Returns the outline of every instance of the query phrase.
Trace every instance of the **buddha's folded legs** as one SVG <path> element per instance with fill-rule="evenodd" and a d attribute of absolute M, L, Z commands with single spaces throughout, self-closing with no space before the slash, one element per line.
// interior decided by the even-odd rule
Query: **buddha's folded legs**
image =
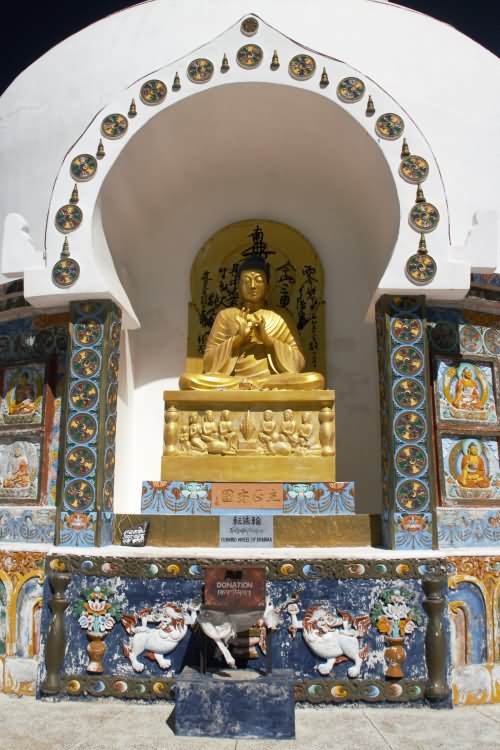
<path fill-rule="evenodd" d="M 323 374 L 312 372 L 304 373 L 282 373 L 270 375 L 268 374 L 257 376 L 251 378 L 232 375 L 228 376 L 206 373 L 192 374 L 186 373 L 179 379 L 179 386 L 181 390 L 236 390 L 253 388 L 263 390 L 315 390 L 324 389 L 325 383 Z"/>

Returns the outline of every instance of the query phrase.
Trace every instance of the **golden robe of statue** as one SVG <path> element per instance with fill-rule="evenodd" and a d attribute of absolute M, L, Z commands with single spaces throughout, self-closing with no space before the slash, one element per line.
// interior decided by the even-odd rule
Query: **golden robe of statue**
<path fill-rule="evenodd" d="M 321 374 L 312 372 L 303 373 L 305 358 L 300 346 L 298 334 L 286 311 L 264 307 L 268 283 L 265 265 L 257 259 L 244 261 L 240 267 L 240 295 L 243 303 L 241 308 L 232 307 L 219 312 L 210 331 L 203 359 L 203 374 L 185 373 L 180 379 L 179 385 L 182 390 L 243 389 L 281 390 L 292 389 L 324 389 L 324 378 Z"/>
<path fill-rule="evenodd" d="M 490 488 L 490 480 L 486 473 L 486 468 L 484 460 L 479 454 L 477 445 L 471 443 L 468 448 L 467 452 L 462 459 L 461 466 L 461 471 L 457 479 L 460 485 L 467 488 Z"/>

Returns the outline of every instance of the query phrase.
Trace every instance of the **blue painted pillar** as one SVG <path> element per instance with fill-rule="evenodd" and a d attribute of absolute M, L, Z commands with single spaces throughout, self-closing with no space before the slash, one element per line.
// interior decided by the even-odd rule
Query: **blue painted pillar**
<path fill-rule="evenodd" d="M 383 524 L 384 542 L 387 547 L 397 549 L 431 549 L 436 547 L 435 504 L 436 497 L 434 463 L 432 444 L 431 383 L 425 312 L 425 297 L 396 297 L 384 296 L 378 301 L 376 310 L 380 387 L 382 445 L 383 496 Z"/>
<path fill-rule="evenodd" d="M 56 534 L 57 543 L 66 546 L 98 546 L 110 544 L 112 540 L 115 444 L 121 312 L 112 302 L 103 300 L 72 302 L 69 346 L 68 350 L 66 387 L 61 424 L 61 459 L 58 483 L 58 520 Z"/>

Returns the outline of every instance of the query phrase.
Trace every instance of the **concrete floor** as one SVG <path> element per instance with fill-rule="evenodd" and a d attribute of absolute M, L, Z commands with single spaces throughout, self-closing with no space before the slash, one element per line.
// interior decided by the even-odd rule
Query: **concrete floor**
<path fill-rule="evenodd" d="M 298 707 L 296 711 L 296 741 L 205 739 L 180 738 L 175 736 L 167 721 L 173 709 L 166 704 L 138 705 L 112 699 L 100 702 L 44 702 L 0 694 L 0 750 L 274 750 L 388 750 L 500 750 L 500 705 L 462 707 L 451 710 L 434 710 L 426 708 L 366 708 L 329 706 L 325 708 Z"/>

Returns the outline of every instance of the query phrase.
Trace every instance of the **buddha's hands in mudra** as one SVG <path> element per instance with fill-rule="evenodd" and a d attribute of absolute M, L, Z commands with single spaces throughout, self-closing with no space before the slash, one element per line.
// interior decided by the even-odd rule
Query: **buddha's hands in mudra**
<path fill-rule="evenodd" d="M 272 340 L 268 335 L 265 328 L 265 321 L 264 317 L 256 314 L 252 314 L 247 308 L 243 307 L 237 319 L 238 327 L 233 343 L 233 354 L 237 354 L 243 346 L 251 341 L 253 336 L 256 341 L 263 344 L 267 348 L 272 348 Z"/>

